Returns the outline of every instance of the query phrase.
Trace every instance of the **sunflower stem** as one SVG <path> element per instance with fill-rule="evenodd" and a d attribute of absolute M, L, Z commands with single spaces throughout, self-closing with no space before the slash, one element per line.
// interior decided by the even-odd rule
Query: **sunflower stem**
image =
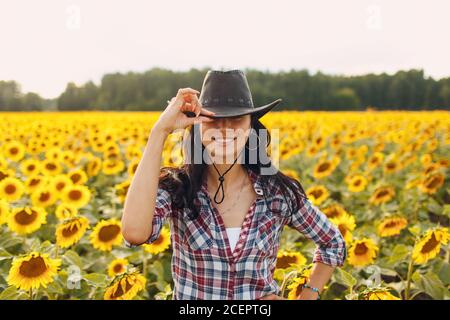
<path fill-rule="evenodd" d="M 144 277 L 146 276 L 147 268 L 147 257 L 145 251 L 144 247 L 143 249 L 142 247 L 142 260 L 143 264 L 142 271 Z"/>
<path fill-rule="evenodd" d="M 291 275 L 297 274 L 297 270 L 294 270 L 290 272 L 284 277 L 281 287 L 281 297 L 284 297 L 287 281 L 293 276 Z"/>
<path fill-rule="evenodd" d="M 412 274 L 413 266 L 413 262 L 412 253 L 411 255 L 409 265 L 408 267 L 407 280 L 405 291 L 405 300 L 409 300 L 410 296 L 410 289 Z"/>
<path fill-rule="evenodd" d="M 29 300 L 33 300 L 33 291 L 32 286 L 29 290 Z"/>

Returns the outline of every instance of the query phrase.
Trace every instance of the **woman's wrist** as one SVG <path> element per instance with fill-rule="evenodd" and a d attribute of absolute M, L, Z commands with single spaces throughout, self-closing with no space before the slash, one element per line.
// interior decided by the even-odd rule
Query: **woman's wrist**
<path fill-rule="evenodd" d="M 320 289 L 316 287 L 310 285 L 306 283 L 302 285 L 302 294 L 306 289 L 312 296 L 316 297 L 317 300 L 320 300 Z"/>

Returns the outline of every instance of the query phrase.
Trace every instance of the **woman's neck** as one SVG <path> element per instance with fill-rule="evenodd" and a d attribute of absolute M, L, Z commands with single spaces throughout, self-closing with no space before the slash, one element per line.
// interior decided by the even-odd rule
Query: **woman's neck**
<path fill-rule="evenodd" d="M 219 172 L 216 171 L 213 164 L 207 166 L 206 174 L 207 182 L 208 186 L 211 186 L 211 189 L 217 189 L 220 183 L 219 178 L 220 176 L 219 173 L 222 174 L 222 175 L 232 166 L 230 170 L 223 176 L 224 178 L 223 185 L 226 192 L 230 187 L 232 188 L 241 184 L 242 182 L 242 175 L 247 175 L 246 169 L 239 163 L 235 163 L 234 165 L 230 164 L 215 164 L 215 166 Z"/>

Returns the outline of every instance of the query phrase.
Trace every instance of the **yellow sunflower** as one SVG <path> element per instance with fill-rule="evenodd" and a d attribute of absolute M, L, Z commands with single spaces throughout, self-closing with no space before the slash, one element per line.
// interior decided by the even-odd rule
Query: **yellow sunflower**
<path fill-rule="evenodd" d="M 450 233 L 448 232 L 448 228 L 442 227 L 428 230 L 424 235 L 415 245 L 413 251 L 412 256 L 414 263 L 418 264 L 422 264 L 435 257 L 439 254 L 442 245 L 446 245 L 450 238 Z"/>
<path fill-rule="evenodd" d="M 56 229 L 56 244 L 63 248 L 69 247 L 79 241 L 89 227 L 89 220 L 81 215 L 77 217 L 73 218 L 63 222 Z"/>
<path fill-rule="evenodd" d="M 3 199 L 0 199 L 0 225 L 1 225 L 7 222 L 7 219 L 10 213 L 9 205 L 7 201 Z"/>
<path fill-rule="evenodd" d="M 168 249 L 170 245 L 170 231 L 167 227 L 163 226 L 161 230 L 159 237 L 153 242 L 150 244 L 143 244 L 145 251 L 150 253 L 153 254 L 157 254 L 164 251 Z"/>
<path fill-rule="evenodd" d="M 121 245 L 122 243 L 121 225 L 119 221 L 115 219 L 110 219 L 108 220 L 103 220 L 98 223 L 97 224 L 90 235 L 90 240 L 94 248 L 104 251 L 111 251 L 113 245 Z"/>
<path fill-rule="evenodd" d="M 334 160 L 326 160 L 326 159 L 319 161 L 319 162 L 314 168 L 313 172 L 313 176 L 318 179 L 319 179 L 330 176 L 336 168 L 339 162 L 338 158 L 336 157 L 332 159 Z"/>
<path fill-rule="evenodd" d="M 427 194 L 433 194 L 437 192 L 440 187 L 444 184 L 444 180 L 445 178 L 443 174 L 439 172 L 437 172 L 427 176 L 418 186 L 419 186 L 419 190 Z"/>
<path fill-rule="evenodd" d="M 364 238 L 362 239 L 353 241 L 351 246 L 349 250 L 348 260 L 351 265 L 356 266 L 364 266 L 373 263 L 377 255 L 379 249 L 373 240 L 369 238 Z"/>
<path fill-rule="evenodd" d="M 32 194 L 33 192 L 39 188 L 47 185 L 49 180 L 49 178 L 45 176 L 41 175 L 31 175 L 26 179 L 25 184 L 25 189 L 28 194 Z"/>
<path fill-rule="evenodd" d="M 112 278 L 113 278 L 118 275 L 125 273 L 127 271 L 127 267 L 129 263 L 127 259 L 118 258 L 111 261 L 111 262 L 108 267 L 108 275 Z"/>
<path fill-rule="evenodd" d="M 375 205 L 377 205 L 391 201 L 394 197 L 395 195 L 395 191 L 393 187 L 389 186 L 384 186 L 376 189 L 372 195 L 369 200 L 369 202 Z"/>
<path fill-rule="evenodd" d="M 74 206 L 70 204 L 66 203 L 62 203 L 58 205 L 57 206 L 55 210 L 55 215 L 56 215 L 58 219 L 62 220 L 71 218 L 77 216 L 78 212 L 78 209 Z"/>
<path fill-rule="evenodd" d="M 51 259 L 48 254 L 36 252 L 32 252 L 24 256 L 16 257 L 12 263 L 7 280 L 8 284 L 16 287 L 16 288 L 24 290 L 37 289 L 41 286 L 45 287 L 50 283 L 54 281 L 54 276 L 57 275 L 58 268 L 61 263 L 61 259 Z"/>
<path fill-rule="evenodd" d="M 67 175 L 75 185 L 83 185 L 87 182 L 88 178 L 87 174 L 81 169 L 77 169 L 68 173 Z"/>
<path fill-rule="evenodd" d="M 306 193 L 308 197 L 314 205 L 319 205 L 329 197 L 329 193 L 328 189 L 325 186 L 321 185 L 317 185 L 319 186 L 314 186 L 307 189 Z"/>
<path fill-rule="evenodd" d="M 130 300 L 134 298 L 139 292 L 145 289 L 146 282 L 146 278 L 136 271 L 132 273 L 127 273 L 120 275 L 114 279 L 112 283 L 106 290 L 104 297 L 105 300 Z"/>
<path fill-rule="evenodd" d="M 98 174 L 102 167 L 102 162 L 100 158 L 98 157 L 93 156 L 92 159 L 89 160 L 86 165 L 86 171 L 89 177 L 95 176 L 98 175 Z"/>
<path fill-rule="evenodd" d="M 91 196 L 91 193 L 88 187 L 79 185 L 71 185 L 66 188 L 65 187 L 62 193 L 61 198 L 64 202 L 72 205 L 76 207 L 76 208 L 80 208 L 88 204 L 90 200 Z"/>
<path fill-rule="evenodd" d="M 129 177 L 132 177 L 135 173 L 137 168 L 140 161 L 140 158 L 136 158 L 131 161 L 130 162 L 127 168 L 127 172 Z"/>
<path fill-rule="evenodd" d="M 407 225 L 407 220 L 403 217 L 388 217 L 383 220 L 378 226 L 378 234 L 382 237 L 387 237 L 400 234 L 401 230 L 405 228 Z"/>
<path fill-rule="evenodd" d="M 298 181 L 300 180 L 300 178 L 297 172 L 297 171 L 289 169 L 285 169 L 281 171 L 283 172 L 282 173 Z"/>
<path fill-rule="evenodd" d="M 129 179 L 126 180 L 116 185 L 115 186 L 115 190 L 120 202 L 120 203 L 124 203 L 127 193 L 131 183 L 131 180 Z"/>
<path fill-rule="evenodd" d="M 344 239 L 347 244 L 351 243 L 352 239 L 352 232 L 356 227 L 355 219 L 354 216 L 347 213 L 346 213 L 338 217 L 333 218 L 329 218 L 331 222 L 336 225 L 344 238 Z"/>
<path fill-rule="evenodd" d="M 107 159 L 103 161 L 102 166 L 102 172 L 106 175 L 114 175 L 119 173 L 123 171 L 125 167 L 125 165 L 123 161 L 119 159 L 120 160 L 112 159 Z"/>
<path fill-rule="evenodd" d="M 44 207 L 45 208 L 50 206 L 54 204 L 57 200 L 56 192 L 46 187 L 41 187 L 37 189 L 31 194 L 31 200 L 34 206 Z"/>
<path fill-rule="evenodd" d="M 359 294 L 359 299 L 357 300 L 401 300 L 401 299 L 393 295 L 385 288 L 368 288 Z"/>
<path fill-rule="evenodd" d="M 354 192 L 355 193 L 363 191 L 366 187 L 368 183 L 368 180 L 362 175 L 358 174 L 351 177 L 348 182 L 348 188 L 350 192 Z"/>
<path fill-rule="evenodd" d="M 304 269 L 292 282 L 291 284 L 286 287 L 289 291 L 288 296 L 288 300 L 296 300 L 302 291 L 303 290 L 302 286 L 308 281 L 311 273 L 311 269 L 309 267 L 308 269 Z"/>
<path fill-rule="evenodd" d="M 23 194 L 25 190 L 25 188 L 23 184 L 19 179 L 12 177 L 7 177 L 0 181 L 0 198 L 5 199 L 11 202 L 20 199 Z"/>
<path fill-rule="evenodd" d="M 20 166 L 21 171 L 24 175 L 29 176 L 35 175 L 39 174 L 41 165 L 39 160 L 31 158 L 21 161 Z"/>
<path fill-rule="evenodd" d="M 295 251 L 279 250 L 277 254 L 276 267 L 274 273 L 274 278 L 281 281 L 284 277 L 286 273 L 289 269 L 287 268 L 299 268 L 306 264 L 307 260 L 302 253 Z"/>
<path fill-rule="evenodd" d="M 342 205 L 338 203 L 334 203 L 330 205 L 329 205 L 322 210 L 328 218 L 337 218 L 342 216 L 348 213 Z"/>
<path fill-rule="evenodd" d="M 9 215 L 7 221 L 9 229 L 19 234 L 28 234 L 33 232 L 39 229 L 41 225 L 46 223 L 46 219 L 47 213 L 44 208 L 38 207 L 17 207 L 12 209 L 12 211 Z"/>
<path fill-rule="evenodd" d="M 47 176 L 54 176 L 59 174 L 64 170 L 59 162 L 59 161 L 52 159 L 46 159 L 42 161 L 41 170 L 42 173 Z"/>
<path fill-rule="evenodd" d="M 384 159 L 384 154 L 381 152 L 374 152 L 374 154 L 369 158 L 368 163 L 368 167 L 371 171 L 372 170 L 377 167 L 380 166 Z"/>
<path fill-rule="evenodd" d="M 3 153 L 6 158 L 12 161 L 17 162 L 18 162 L 24 157 L 25 153 L 25 146 L 21 143 L 18 141 L 12 141 L 5 143 L 3 146 Z"/>

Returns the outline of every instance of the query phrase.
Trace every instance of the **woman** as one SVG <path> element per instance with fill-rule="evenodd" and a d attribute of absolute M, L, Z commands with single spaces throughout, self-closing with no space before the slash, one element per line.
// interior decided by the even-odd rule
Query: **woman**
<path fill-rule="evenodd" d="M 254 107 L 247 81 L 243 72 L 239 70 L 222 71 L 210 70 L 205 77 L 200 97 L 198 91 L 190 88 L 180 89 L 153 126 L 144 152 L 129 188 L 125 202 L 122 220 L 122 231 L 127 247 L 154 242 L 159 236 L 163 223 L 169 218 L 173 253 L 172 258 L 172 273 L 175 285 L 172 299 L 284 299 L 279 296 L 280 289 L 273 277 L 282 228 L 286 225 L 296 229 L 317 244 L 313 260 L 314 264 L 309 281 L 301 291 L 297 299 L 318 299 L 323 288 L 330 278 L 335 267 L 343 265 L 347 254 L 345 243 L 340 232 L 319 209 L 311 204 L 299 182 L 283 174 L 272 165 L 267 154 L 270 135 L 258 119 L 279 103 L 280 99 L 261 107 Z M 188 127 L 189 136 L 184 141 L 184 165 L 179 168 L 159 168 L 164 142 L 171 132 Z"/>

